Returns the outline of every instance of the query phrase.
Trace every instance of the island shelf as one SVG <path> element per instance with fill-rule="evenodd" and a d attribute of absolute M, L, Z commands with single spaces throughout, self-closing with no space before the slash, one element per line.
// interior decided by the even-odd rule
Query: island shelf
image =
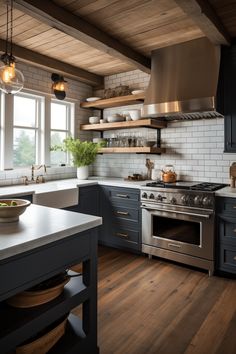
<path fill-rule="evenodd" d="M 54 348 L 57 343 L 50 349 L 49 353 L 77 354 L 79 350 L 82 354 L 99 354 L 97 341 L 97 228 L 101 223 L 101 218 L 57 209 L 31 205 L 26 212 L 22 215 L 19 224 L 15 222 L 9 235 L 10 226 L 0 224 L 0 242 L 2 246 L 0 254 L 0 309 L 1 313 L 0 334 L 0 354 L 8 354 L 15 353 L 16 347 L 20 346 L 43 330 L 63 317 L 69 315 L 67 322 L 65 334 L 60 339 L 64 346 L 63 352 Z M 82 275 L 71 278 L 60 295 L 56 298 L 47 303 L 30 308 L 16 308 L 7 304 L 5 300 L 25 290 L 66 270 L 78 265 L 82 264 Z M 81 304 L 83 313 L 82 319 L 73 316 L 70 311 Z M 45 220 L 48 227 L 40 229 L 39 224 L 45 224 Z M 34 240 L 37 236 L 39 245 L 35 245 Z M 12 238 L 12 242 L 6 241 L 6 237 Z M 30 240 L 30 235 L 34 229 L 34 234 Z M 51 230 L 44 234 L 45 229 Z M 13 241 L 17 242 L 12 248 Z M 38 218 L 34 220 L 34 215 Z M 29 234 L 29 238 L 24 234 Z"/>

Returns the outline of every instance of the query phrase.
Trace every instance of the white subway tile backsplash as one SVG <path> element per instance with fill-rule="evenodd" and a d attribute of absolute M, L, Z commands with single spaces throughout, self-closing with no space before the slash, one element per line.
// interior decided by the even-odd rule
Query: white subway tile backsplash
<path fill-rule="evenodd" d="M 236 161 L 236 154 L 227 154 L 223 153 L 224 147 L 224 121 L 222 117 L 218 119 L 210 119 L 191 121 L 169 122 L 167 128 L 161 131 L 161 135 L 162 145 L 166 147 L 166 153 L 161 155 L 146 155 L 124 154 L 99 155 L 96 160 L 92 168 L 92 174 L 102 176 L 109 176 L 126 177 L 130 174 L 140 172 L 145 173 L 146 169 L 145 164 L 146 158 L 150 158 L 155 164 L 155 168 L 159 169 L 163 168 L 165 164 L 173 164 L 178 174 L 181 179 L 229 183 L 229 167 L 232 162 Z M 94 94 L 91 87 L 83 83 L 72 80 L 68 80 L 69 84 L 68 96 L 77 100 L 75 109 L 76 119 L 76 126 L 78 129 L 78 135 L 84 139 L 89 139 L 92 134 L 79 131 L 79 124 L 88 122 L 88 118 L 93 112 L 89 110 L 80 109 L 79 101 Z M 148 86 L 150 75 L 137 70 L 126 73 L 122 73 L 105 77 L 105 88 L 113 88 L 120 85 L 128 85 L 132 89 L 146 89 Z M 25 73 L 26 87 L 42 91 L 51 94 L 51 73 L 41 69 L 33 67 L 23 63 L 19 63 L 19 68 Z M 14 171 L 0 171 L 0 186 L 19 183 L 20 177 L 25 174 L 30 175 L 29 170 L 23 169 Z M 72 178 L 76 176 L 76 169 L 73 167 L 65 167 L 63 168 L 49 168 L 46 176 L 48 180 L 64 178 Z M 132 133 L 136 134 L 140 133 L 145 137 L 150 140 L 156 139 L 156 130 L 142 128 L 141 129 L 110 131 L 104 133 L 105 138 L 111 136 L 111 134 Z M 105 110 L 104 115 L 106 118 L 109 114 L 126 112 L 132 109 L 140 108 L 141 104 L 119 107 Z M 102 91 L 100 89 L 98 97 L 102 95 Z M 94 136 L 100 136 L 95 133 Z"/>
<path fill-rule="evenodd" d="M 145 171 L 145 159 L 150 158 L 154 163 L 156 168 L 160 169 L 166 164 L 173 164 L 180 175 L 182 179 L 207 181 L 216 182 L 223 182 L 228 183 L 228 170 L 231 163 L 236 160 L 236 154 L 224 154 L 224 121 L 222 117 L 215 119 L 210 119 L 191 121 L 169 122 L 167 128 L 161 131 L 162 146 L 166 146 L 166 153 L 161 155 L 135 155 L 129 154 L 124 156 L 120 154 L 116 155 L 103 156 L 101 160 L 97 161 L 94 165 L 94 174 L 99 174 L 101 161 L 103 168 L 102 173 L 108 173 L 110 176 L 114 171 L 111 166 L 118 160 L 123 161 L 119 166 L 118 176 L 123 176 L 137 169 Z M 115 85 L 126 84 L 132 88 L 134 84 L 139 88 L 146 88 L 149 81 L 149 75 L 141 72 L 138 70 L 117 75 Z M 140 107 L 140 105 L 134 105 L 105 111 L 106 116 L 113 113 Z M 155 139 L 156 135 L 155 130 L 145 129 L 138 129 L 150 140 Z M 105 88 L 111 87 L 112 82 L 114 75 L 105 78 Z"/>

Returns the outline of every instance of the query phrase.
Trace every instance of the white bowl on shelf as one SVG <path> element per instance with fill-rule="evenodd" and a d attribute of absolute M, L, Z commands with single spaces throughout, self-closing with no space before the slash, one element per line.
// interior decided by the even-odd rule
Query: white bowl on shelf
<path fill-rule="evenodd" d="M 136 90 L 133 90 L 132 93 L 134 95 L 140 94 L 144 94 L 146 92 L 144 90 L 140 89 Z"/>
<path fill-rule="evenodd" d="M 112 115 L 107 117 L 107 122 L 111 123 L 114 122 L 120 122 L 125 120 L 125 117 L 120 115 Z"/>
<path fill-rule="evenodd" d="M 141 119 L 141 110 L 139 109 L 133 109 L 135 110 L 130 110 L 129 113 L 132 120 L 137 120 Z"/>
<path fill-rule="evenodd" d="M 100 97 L 90 97 L 85 100 L 88 102 L 94 102 L 101 99 Z"/>
<path fill-rule="evenodd" d="M 92 124 L 96 124 L 100 122 L 100 118 L 95 116 L 91 116 L 90 118 L 89 116 L 89 123 Z"/>

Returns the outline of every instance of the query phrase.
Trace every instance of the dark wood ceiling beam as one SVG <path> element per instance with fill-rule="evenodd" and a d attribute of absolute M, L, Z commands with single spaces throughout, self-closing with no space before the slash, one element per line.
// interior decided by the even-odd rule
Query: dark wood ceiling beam
<path fill-rule="evenodd" d="M 13 53 L 15 57 L 27 63 L 33 64 L 37 66 L 47 70 L 56 71 L 69 78 L 75 79 L 83 82 L 93 86 L 102 87 L 104 83 L 104 77 L 89 72 L 80 68 L 73 66 L 52 58 L 22 47 L 17 45 L 13 44 Z M 5 52 L 5 40 L 0 39 L 0 52 Z"/>
<path fill-rule="evenodd" d="M 209 40 L 213 43 L 218 45 L 222 44 L 223 45 L 229 45 L 231 41 L 230 36 L 212 7 L 207 0 L 174 0 L 177 4 L 195 23 L 202 31 Z"/>
<path fill-rule="evenodd" d="M 87 44 L 92 47 L 97 49 L 130 64 L 143 71 L 150 73 L 151 64 L 151 60 L 104 32 L 83 19 L 77 16 L 57 5 L 52 1 L 24 0 L 14 0 L 14 6 L 23 12 L 54 28 L 55 28 Z"/>

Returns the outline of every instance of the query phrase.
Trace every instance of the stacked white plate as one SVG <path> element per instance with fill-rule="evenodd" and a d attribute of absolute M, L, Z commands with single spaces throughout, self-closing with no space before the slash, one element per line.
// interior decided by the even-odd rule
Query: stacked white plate
<path fill-rule="evenodd" d="M 111 116 L 107 117 L 107 119 L 108 123 L 121 122 L 123 122 L 125 119 L 125 117 L 119 116 L 115 117 L 117 116 Z"/>

